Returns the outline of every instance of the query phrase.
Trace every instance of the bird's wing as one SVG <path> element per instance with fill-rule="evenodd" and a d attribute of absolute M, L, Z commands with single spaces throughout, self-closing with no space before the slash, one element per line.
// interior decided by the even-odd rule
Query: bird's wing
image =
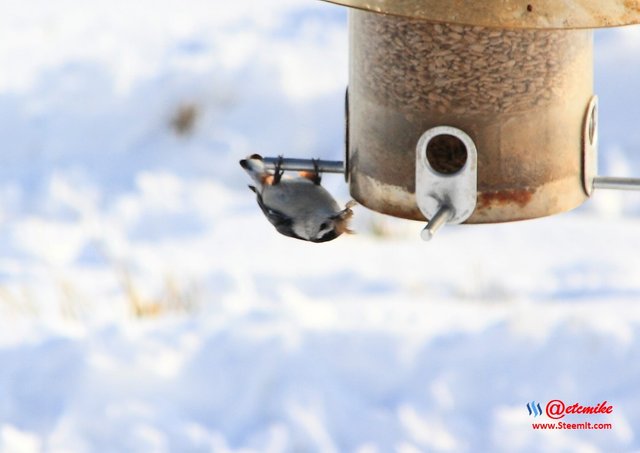
<path fill-rule="evenodd" d="M 263 212 L 267 218 L 274 226 L 278 232 L 286 236 L 298 239 L 303 239 L 293 231 L 293 219 L 279 211 L 266 207 L 260 193 L 257 193 L 257 202 Z"/>

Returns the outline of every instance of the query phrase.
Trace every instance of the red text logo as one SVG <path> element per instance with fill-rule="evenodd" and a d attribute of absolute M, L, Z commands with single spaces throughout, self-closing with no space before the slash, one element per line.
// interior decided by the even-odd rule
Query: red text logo
<path fill-rule="evenodd" d="M 545 408 L 546 415 L 550 418 L 555 419 L 560 419 L 569 414 L 611 414 L 613 410 L 613 406 L 609 405 L 607 401 L 605 401 L 593 406 L 586 406 L 576 403 L 568 406 L 561 400 L 556 399 L 548 402 Z"/>

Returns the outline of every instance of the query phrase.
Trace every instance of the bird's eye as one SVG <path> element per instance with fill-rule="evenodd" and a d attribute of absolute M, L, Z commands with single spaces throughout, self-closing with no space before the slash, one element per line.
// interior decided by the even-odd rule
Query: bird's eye
<path fill-rule="evenodd" d="M 320 231 L 324 230 L 329 226 L 328 222 L 323 222 L 320 226 Z"/>

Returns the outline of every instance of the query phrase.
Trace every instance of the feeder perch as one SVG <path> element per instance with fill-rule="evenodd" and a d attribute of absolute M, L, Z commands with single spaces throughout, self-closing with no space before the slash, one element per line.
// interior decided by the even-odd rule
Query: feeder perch
<path fill-rule="evenodd" d="M 616 0 L 483 0 L 328 0 L 349 7 L 350 71 L 346 103 L 347 119 L 345 162 L 322 162 L 321 170 L 345 173 L 352 196 L 364 206 L 384 214 L 429 222 L 421 236 L 428 240 L 445 223 L 493 223 L 535 218 L 567 211 L 580 205 L 597 189 L 640 190 L 640 179 L 597 177 L 597 98 L 593 92 L 593 28 L 640 23 L 640 2 Z M 297 170 L 310 163 L 298 160 Z"/>

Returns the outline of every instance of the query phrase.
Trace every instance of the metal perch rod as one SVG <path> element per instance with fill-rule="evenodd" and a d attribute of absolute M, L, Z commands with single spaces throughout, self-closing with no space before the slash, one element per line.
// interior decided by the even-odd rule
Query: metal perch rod
<path fill-rule="evenodd" d="M 428 241 L 432 239 L 435 234 L 441 227 L 445 225 L 452 216 L 454 212 L 450 207 L 445 205 L 446 206 L 442 206 L 432 219 L 430 219 L 426 227 L 421 231 L 421 236 L 424 241 Z"/>
<path fill-rule="evenodd" d="M 286 171 L 314 171 L 314 159 L 283 158 L 281 168 Z M 344 161 L 319 160 L 315 160 L 319 171 L 322 173 L 338 173 L 345 174 Z M 276 157 L 266 157 L 262 159 L 269 168 L 274 168 L 279 159 Z"/>
<path fill-rule="evenodd" d="M 603 189 L 626 190 L 640 190 L 640 178 L 632 178 L 610 177 L 599 176 L 594 179 L 593 186 L 596 189 Z"/>

